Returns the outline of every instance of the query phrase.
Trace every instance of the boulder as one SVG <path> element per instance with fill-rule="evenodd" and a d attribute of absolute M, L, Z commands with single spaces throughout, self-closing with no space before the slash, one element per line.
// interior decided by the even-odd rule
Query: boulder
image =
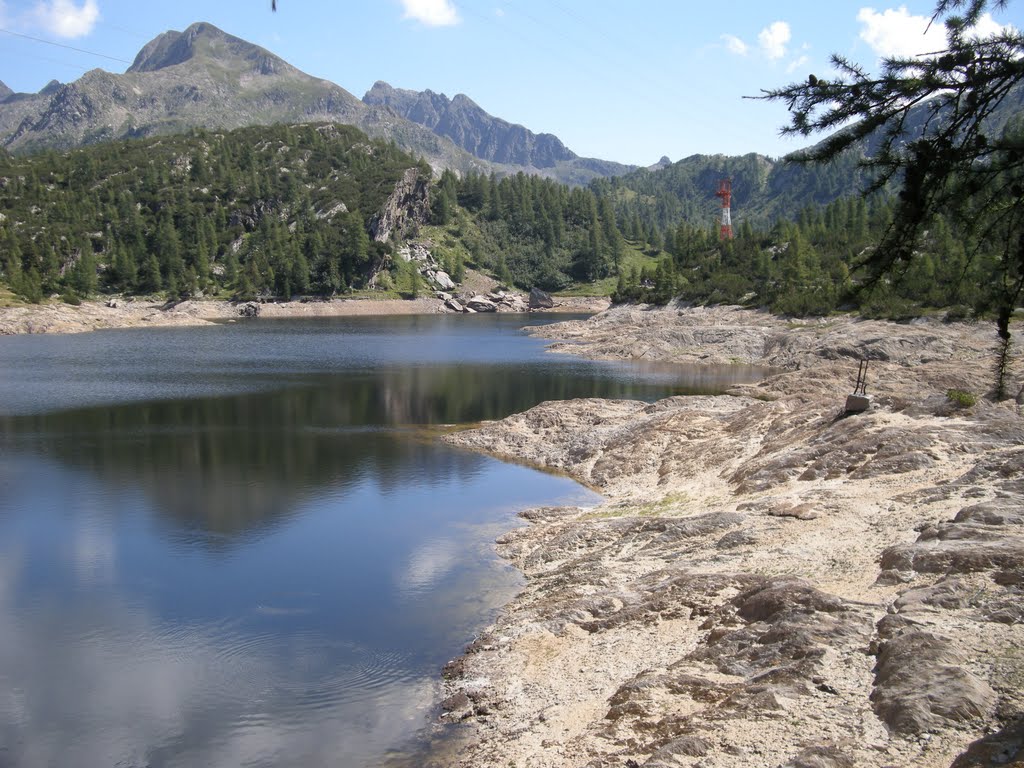
<path fill-rule="evenodd" d="M 456 312 L 466 312 L 465 308 L 456 298 L 450 298 L 445 301 L 445 306 L 450 309 Z"/>
<path fill-rule="evenodd" d="M 258 317 L 260 313 L 261 309 L 260 305 L 256 302 L 250 302 L 243 303 L 238 309 L 239 315 L 243 317 Z"/>
<path fill-rule="evenodd" d="M 488 313 L 497 311 L 497 305 L 488 298 L 478 295 L 470 299 L 467 303 L 467 308 L 471 309 L 476 312 L 481 312 Z"/>
<path fill-rule="evenodd" d="M 446 272 L 439 270 L 433 274 L 432 278 L 435 284 L 439 286 L 443 290 L 453 290 L 456 288 L 456 284 Z"/>
<path fill-rule="evenodd" d="M 499 311 L 514 312 L 526 312 L 528 309 L 525 299 L 521 295 L 513 293 L 502 293 L 499 300 L 496 301 Z"/>
<path fill-rule="evenodd" d="M 550 294 L 538 288 L 535 287 L 530 290 L 529 303 L 530 309 L 548 309 L 554 307 L 554 301 Z"/>

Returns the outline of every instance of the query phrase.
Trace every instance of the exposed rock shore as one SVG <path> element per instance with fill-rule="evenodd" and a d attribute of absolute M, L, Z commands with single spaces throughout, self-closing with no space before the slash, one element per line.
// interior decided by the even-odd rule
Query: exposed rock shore
<path fill-rule="evenodd" d="M 410 300 L 392 299 L 342 299 L 259 303 L 236 303 L 223 300 L 190 300 L 172 303 L 142 299 L 120 299 L 100 301 L 84 301 L 75 307 L 55 300 L 41 305 L 27 305 L 0 308 L 0 335 L 51 333 L 78 333 L 111 328 L 174 326 L 198 326 L 231 321 L 253 316 L 286 318 L 379 315 L 406 315 L 448 312 L 442 299 L 430 297 Z M 545 311 L 588 312 L 606 308 L 607 299 L 560 299 L 557 306 Z"/>
<path fill-rule="evenodd" d="M 447 666 L 444 720 L 463 724 L 441 747 L 437 766 L 791 766 L 795 767 L 1020 765 L 1024 758 L 1024 418 L 1013 401 L 996 404 L 981 397 L 990 385 L 995 334 L 991 325 L 836 320 L 788 323 L 767 314 L 735 309 L 625 309 L 534 331 L 559 340 L 553 349 L 600 357 L 751 363 L 779 367 L 784 372 L 721 396 L 673 397 L 652 404 L 591 399 L 544 403 L 524 413 L 447 437 L 454 444 L 568 473 L 604 494 L 607 501 L 594 509 L 538 509 L 523 514 L 530 524 L 501 536 L 497 547 L 528 577 L 524 590 L 464 655 Z M 842 415 L 861 356 L 871 360 L 868 387 L 874 405 L 863 415 Z M 979 395 L 973 407 L 949 399 L 950 388 Z M 1020 364 L 1013 370 L 1013 392 L 1024 383 Z"/>

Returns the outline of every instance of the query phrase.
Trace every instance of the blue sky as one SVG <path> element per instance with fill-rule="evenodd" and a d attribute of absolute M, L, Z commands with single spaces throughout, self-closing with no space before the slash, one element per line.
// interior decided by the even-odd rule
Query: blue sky
<path fill-rule="evenodd" d="M 397 87 L 469 96 L 490 113 L 535 131 L 554 133 L 579 154 L 646 166 L 666 155 L 675 160 L 697 153 L 782 155 L 807 143 L 777 135 L 786 117 L 782 106 L 742 98 L 814 74 L 828 76 L 828 56 L 835 51 L 870 66 L 883 54 L 920 54 L 942 47 L 941 28 L 924 35 L 934 0 L 891 3 L 874 0 L 778 0 L 770 3 L 663 0 L 278 0 L 278 13 L 270 12 L 270 0 L 0 0 L 0 79 L 16 91 L 37 91 L 53 78 L 68 83 L 94 67 L 122 73 L 145 43 L 167 29 L 182 30 L 194 21 L 208 21 L 227 32 L 267 48 L 309 74 L 331 80 L 359 97 L 379 78 Z M 1012 2 L 985 25 L 1024 27 L 1024 2 Z"/>

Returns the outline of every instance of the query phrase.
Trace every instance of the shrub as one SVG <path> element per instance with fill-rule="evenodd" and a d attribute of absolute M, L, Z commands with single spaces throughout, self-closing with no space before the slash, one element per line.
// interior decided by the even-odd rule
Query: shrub
<path fill-rule="evenodd" d="M 967 391 L 956 389 L 948 389 L 946 395 L 947 399 L 953 404 L 961 408 L 966 408 L 974 406 L 978 400 L 975 395 Z"/>

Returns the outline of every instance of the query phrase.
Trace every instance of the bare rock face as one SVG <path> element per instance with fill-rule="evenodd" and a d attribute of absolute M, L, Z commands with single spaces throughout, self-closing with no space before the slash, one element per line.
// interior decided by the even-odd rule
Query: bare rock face
<path fill-rule="evenodd" d="M 990 766 L 1018 766 L 1024 758 L 1024 715 L 1012 720 L 1007 726 L 972 743 L 953 763 L 951 768 L 986 768 Z"/>
<path fill-rule="evenodd" d="M 409 233 L 414 227 L 427 222 L 429 179 L 421 176 L 418 169 L 412 168 L 405 171 L 392 193 L 371 221 L 370 228 L 374 241 L 384 243 L 395 234 L 399 237 Z"/>
<path fill-rule="evenodd" d="M 910 631 L 886 643 L 881 649 L 876 670 L 875 689 L 871 697 L 876 713 L 895 731 L 906 734 L 916 734 L 940 727 L 985 718 L 995 702 L 995 695 L 990 686 L 965 668 L 965 659 L 951 648 L 947 641 L 931 632 Z"/>
<path fill-rule="evenodd" d="M 970 387 L 987 367 L 987 349 L 977 328 L 828 320 L 793 328 L 761 313 L 721 308 L 627 309 L 542 329 L 595 356 L 681 360 L 781 362 L 794 368 L 719 397 L 671 397 L 651 404 L 593 399 L 541 404 L 526 412 L 446 437 L 450 442 L 567 473 L 604 493 L 608 500 L 591 510 L 538 510 L 524 516 L 534 524 L 502 535 L 497 550 L 527 574 L 524 590 L 462 660 L 458 677 L 447 680 L 449 694 L 465 688 L 472 708 L 459 698 L 472 735 L 449 765 L 475 768 L 541 761 L 550 766 L 766 766 L 810 768 L 974 766 L 1012 764 L 1024 751 L 1024 656 L 1024 422 L 1012 406 L 982 401 L 968 414 L 943 409 L 946 389 Z M 852 418 L 841 413 L 864 343 L 871 358 L 876 407 Z M 479 716 L 475 694 L 491 715 Z"/>
<path fill-rule="evenodd" d="M 803 750 L 782 768 L 855 768 L 856 764 L 855 760 L 840 747 L 833 744 L 809 746 Z"/>
<path fill-rule="evenodd" d="M 915 543 L 890 547 L 881 554 L 882 574 L 893 573 L 943 574 L 949 576 L 995 571 L 1005 584 L 1018 583 L 1018 575 L 1024 575 L 1024 514 L 1020 494 L 1004 493 L 1004 498 L 962 508 L 953 521 L 924 528 Z M 996 463 L 996 475 L 1010 475 L 1002 478 L 1001 486 L 1013 491 L 1019 476 L 1024 475 L 1024 464 L 1015 472 Z M 979 473 L 980 468 L 976 466 L 972 473 Z M 1018 452 L 1019 457 L 1024 459 L 1024 452 Z"/>

